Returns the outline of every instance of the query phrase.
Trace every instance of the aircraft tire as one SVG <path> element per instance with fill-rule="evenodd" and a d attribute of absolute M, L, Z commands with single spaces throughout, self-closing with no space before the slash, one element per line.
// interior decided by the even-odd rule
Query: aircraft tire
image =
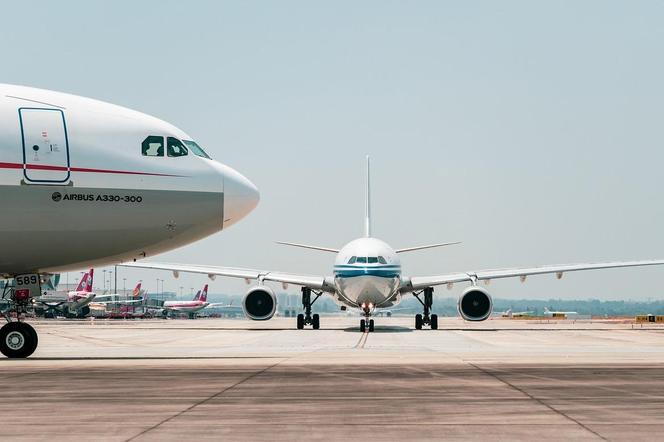
<path fill-rule="evenodd" d="M 423 323 L 423 319 L 421 314 L 417 314 L 415 317 L 415 327 L 417 330 L 421 330 L 422 328 Z"/>
<path fill-rule="evenodd" d="M 33 327 L 26 323 L 18 322 L 10 322 L 0 328 L 0 352 L 9 358 L 26 358 L 32 354 L 36 350 L 38 343 L 38 336 Z"/>
<path fill-rule="evenodd" d="M 360 330 L 363 334 L 366 330 L 366 323 L 365 319 L 361 319 L 360 322 Z"/>
<path fill-rule="evenodd" d="M 318 314 L 314 314 L 312 317 L 312 323 L 313 329 L 318 330 L 320 327 L 320 318 Z"/>
<path fill-rule="evenodd" d="M 297 328 L 298 330 L 302 330 L 304 327 L 304 315 L 302 314 L 298 314 L 297 317 Z"/>
<path fill-rule="evenodd" d="M 373 332 L 374 330 L 374 321 L 375 320 L 371 319 L 369 321 L 369 332 Z"/>
<path fill-rule="evenodd" d="M 432 314 L 430 320 L 430 325 L 432 330 L 437 330 L 438 328 L 438 318 L 437 314 Z"/>

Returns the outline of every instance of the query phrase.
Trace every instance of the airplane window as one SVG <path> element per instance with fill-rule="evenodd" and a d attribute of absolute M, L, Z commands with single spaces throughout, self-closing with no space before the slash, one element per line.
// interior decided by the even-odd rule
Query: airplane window
<path fill-rule="evenodd" d="M 384 257 L 382 256 L 378 256 L 378 262 L 381 264 L 387 264 L 387 263 Z"/>
<path fill-rule="evenodd" d="M 181 141 L 177 139 L 172 137 L 167 137 L 167 153 L 169 157 L 177 157 L 184 156 L 188 155 L 188 151 L 186 147 L 182 143 Z"/>
<path fill-rule="evenodd" d="M 378 258 L 376 257 L 368 257 L 368 263 L 372 263 L 374 264 L 378 262 Z"/>
<path fill-rule="evenodd" d="M 157 136 L 148 136 L 142 143 L 142 156 L 164 156 L 164 141 L 163 137 Z"/>
<path fill-rule="evenodd" d="M 356 262 L 357 258 L 358 257 L 354 256 L 353 257 L 352 256 L 348 262 L 348 264 L 354 264 Z"/>
<path fill-rule="evenodd" d="M 196 155 L 204 158 L 211 159 L 207 153 L 196 143 L 194 141 L 184 140 L 183 141 L 183 142 L 186 146 L 190 150 Z"/>
<path fill-rule="evenodd" d="M 357 257 L 357 258 L 356 262 L 359 263 L 365 263 L 367 262 L 367 258 L 365 257 Z"/>

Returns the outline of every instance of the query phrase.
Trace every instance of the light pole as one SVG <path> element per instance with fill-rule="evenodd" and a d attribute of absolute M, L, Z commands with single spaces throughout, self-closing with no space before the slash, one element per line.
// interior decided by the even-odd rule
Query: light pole
<path fill-rule="evenodd" d="M 103 269 L 103 288 L 105 291 L 106 287 L 106 274 L 107 270 L 105 269 Z"/>
<path fill-rule="evenodd" d="M 111 288 L 111 284 L 113 272 L 112 270 L 109 270 L 109 278 L 108 283 L 109 291 Z M 115 290 L 114 293 L 117 293 L 117 290 Z"/>
<path fill-rule="evenodd" d="M 126 296 L 126 278 L 123 278 L 123 292 Z"/>

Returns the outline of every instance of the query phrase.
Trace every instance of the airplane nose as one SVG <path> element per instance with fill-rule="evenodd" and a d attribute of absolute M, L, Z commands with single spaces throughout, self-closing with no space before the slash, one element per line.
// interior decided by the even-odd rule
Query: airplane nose
<path fill-rule="evenodd" d="M 260 195 L 256 186 L 247 178 L 235 170 L 228 168 L 224 174 L 224 194 L 223 227 L 224 229 L 239 221 L 252 211 L 257 205 L 260 199 Z"/>

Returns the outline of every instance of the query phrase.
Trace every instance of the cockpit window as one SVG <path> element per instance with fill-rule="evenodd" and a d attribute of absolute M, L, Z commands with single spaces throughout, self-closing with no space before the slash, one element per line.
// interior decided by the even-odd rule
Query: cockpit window
<path fill-rule="evenodd" d="M 354 256 L 349 259 L 348 264 L 354 264 L 356 262 L 357 258 L 358 257 Z"/>
<path fill-rule="evenodd" d="M 367 262 L 367 258 L 365 257 L 357 257 L 356 262 L 359 263 L 365 263 Z"/>
<path fill-rule="evenodd" d="M 141 148 L 143 156 L 155 156 L 164 157 L 164 138 L 160 136 L 148 136 L 142 143 L 142 148 Z"/>
<path fill-rule="evenodd" d="M 190 151 L 196 155 L 204 158 L 211 159 L 209 155 L 196 143 L 193 141 L 187 140 L 183 140 L 183 142 Z"/>
<path fill-rule="evenodd" d="M 377 263 L 378 262 L 378 258 L 376 257 L 368 257 L 367 260 L 368 258 L 368 263 L 373 264 Z"/>
<path fill-rule="evenodd" d="M 381 264 L 387 264 L 387 262 L 383 256 L 378 256 L 378 262 Z"/>
<path fill-rule="evenodd" d="M 182 143 L 178 138 L 168 137 L 167 140 L 167 155 L 170 157 L 177 157 L 184 156 L 188 155 L 188 151 L 186 147 Z"/>

